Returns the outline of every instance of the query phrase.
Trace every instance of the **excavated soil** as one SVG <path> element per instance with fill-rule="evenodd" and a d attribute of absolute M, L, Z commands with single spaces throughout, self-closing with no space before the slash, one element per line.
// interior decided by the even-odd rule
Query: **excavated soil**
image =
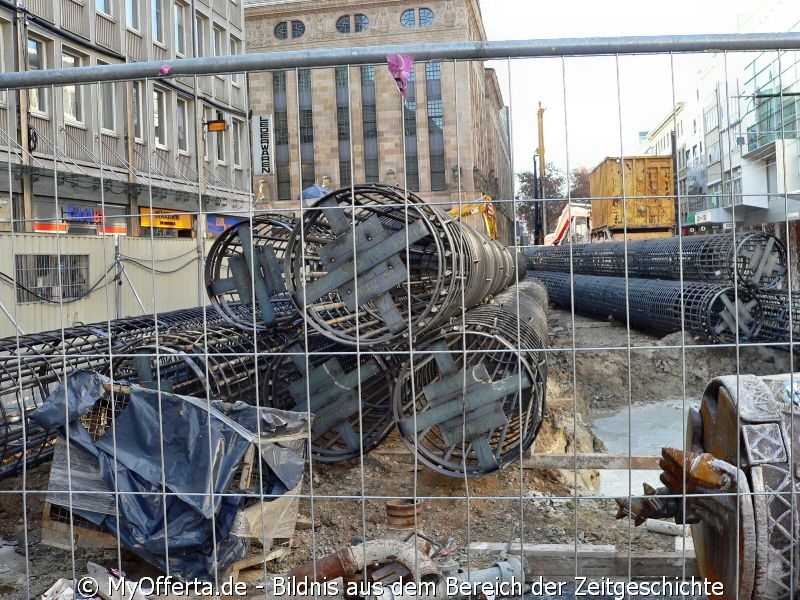
<path fill-rule="evenodd" d="M 291 554 L 267 565 L 270 572 L 280 573 L 357 540 L 385 537 L 385 501 L 390 498 L 423 498 L 422 532 L 438 545 L 449 541 L 458 545 L 455 557 L 466 565 L 469 542 L 507 542 L 517 539 L 535 543 L 573 543 L 612 544 L 619 550 L 672 550 L 674 538 L 632 527 L 627 520 L 615 521 L 616 504 L 612 498 L 583 498 L 594 490 L 600 474 L 596 471 L 580 471 L 577 481 L 572 472 L 521 469 L 518 464 L 488 477 L 469 481 L 440 475 L 416 463 L 395 433 L 382 446 L 359 461 L 336 465 L 314 464 L 304 483 L 304 495 L 313 492 L 313 501 L 301 499 L 300 514 L 313 518 L 314 527 L 296 532 Z M 790 371 L 788 354 L 772 348 L 729 348 L 701 345 L 689 335 L 675 334 L 662 338 L 628 330 L 618 323 L 590 320 L 551 308 L 548 390 L 545 421 L 535 444 L 535 452 L 603 452 L 604 446 L 586 425 L 595 415 L 665 398 L 686 398 L 689 403 L 698 402 L 706 383 L 714 376 L 737 372 L 737 354 L 742 373 L 768 374 Z M 24 600 L 47 589 L 56 579 L 82 573 L 88 560 L 116 568 L 119 557 L 130 577 L 149 571 L 134 555 L 126 551 L 74 549 L 74 553 L 41 544 L 41 514 L 50 465 L 29 469 L 24 487 L 27 491 L 23 505 L 22 477 L 0 481 L 0 553 L 12 547 L 20 560 L 0 567 L 0 598 Z M 482 566 L 489 559 L 471 555 L 471 567 Z M 25 535 L 27 531 L 29 567 L 25 573 Z"/>

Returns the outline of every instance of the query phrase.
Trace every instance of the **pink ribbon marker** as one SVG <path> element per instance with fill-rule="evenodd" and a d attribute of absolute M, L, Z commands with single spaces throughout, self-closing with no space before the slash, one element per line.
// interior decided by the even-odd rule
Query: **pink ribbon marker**
<path fill-rule="evenodd" d="M 403 98 L 407 98 L 407 86 L 413 64 L 413 57 L 407 55 L 395 54 L 387 55 L 388 69 L 395 80 Z"/>

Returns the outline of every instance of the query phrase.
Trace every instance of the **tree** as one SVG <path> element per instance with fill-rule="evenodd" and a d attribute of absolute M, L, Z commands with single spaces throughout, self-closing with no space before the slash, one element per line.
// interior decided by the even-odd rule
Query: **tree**
<path fill-rule="evenodd" d="M 545 209 L 547 213 L 547 220 L 548 230 L 552 230 L 566 202 L 564 195 L 566 180 L 562 171 L 552 163 L 547 163 L 545 167 L 545 174 L 542 188 L 545 201 Z M 532 171 L 526 171 L 517 174 L 519 190 L 515 198 L 520 201 L 519 206 L 519 215 L 527 224 L 529 231 L 534 232 L 535 228 L 534 202 L 531 201 L 537 196 L 534 192 L 534 175 Z"/>
<path fill-rule="evenodd" d="M 581 166 L 572 170 L 570 177 L 570 195 L 573 200 L 583 201 L 589 198 L 590 190 L 590 172 L 588 168 L 583 166 Z"/>

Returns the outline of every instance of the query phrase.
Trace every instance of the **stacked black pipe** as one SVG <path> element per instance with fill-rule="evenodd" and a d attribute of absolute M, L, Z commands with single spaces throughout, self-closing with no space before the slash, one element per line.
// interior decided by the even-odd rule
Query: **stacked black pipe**
<path fill-rule="evenodd" d="M 528 269 L 547 286 L 551 301 L 561 307 L 592 316 L 628 321 L 631 327 L 662 333 L 671 333 L 685 329 L 712 341 L 721 343 L 759 341 L 765 317 L 761 294 L 780 286 L 786 274 L 786 249 L 780 241 L 768 234 L 751 233 L 740 235 L 719 235 L 663 238 L 648 240 L 530 248 L 526 250 Z"/>

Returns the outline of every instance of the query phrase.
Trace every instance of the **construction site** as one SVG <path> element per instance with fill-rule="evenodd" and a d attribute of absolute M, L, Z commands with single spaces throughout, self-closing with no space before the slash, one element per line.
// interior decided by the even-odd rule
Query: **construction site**
<path fill-rule="evenodd" d="M 211 56 L 2 72 L 0 202 L 8 190 L 9 219 L 0 211 L 0 598 L 11 600 L 151 600 L 310 597 L 387 600 L 409 598 L 650 599 L 790 599 L 800 597 L 800 521 L 794 439 L 799 397 L 794 368 L 800 313 L 792 168 L 787 161 L 773 174 L 785 187 L 762 195 L 727 187 L 730 201 L 703 211 L 731 217 L 706 230 L 689 213 L 688 191 L 689 167 L 676 144 L 643 153 L 624 144 L 585 170 L 587 189 L 579 196 L 548 191 L 541 103 L 531 192 L 513 193 L 510 111 L 492 104 L 511 93 L 512 62 L 608 58 L 619 79 L 619 58 L 659 60 L 677 53 L 793 52 L 800 50 L 800 34 L 455 42 L 332 49 L 314 46 L 326 26 L 289 11 L 268 27 L 278 42 L 309 35 L 310 49 L 236 54 Z M 153 102 L 113 142 L 99 112 L 97 139 L 76 151 L 62 122 L 46 156 L 41 99 L 106 98 L 109 84 L 126 111 L 151 91 Z M 451 3 L 393 13 L 403 28 L 478 26 Z M 167 106 L 188 102 L 190 80 L 200 116 L 193 145 L 180 146 L 180 123 L 166 120 Z M 335 29 L 345 36 L 383 27 L 385 12 L 338 16 Z M 14 110 L 36 124 L 15 137 Z M 256 49 L 267 35 L 256 29 L 247 39 Z M 323 89 L 331 106 L 310 109 Z M 335 116 L 332 138 L 318 120 Z M 267 22 L 269 2 L 250 13 Z M 105 144 L 121 144 L 115 165 Z M 482 108 L 458 109 L 468 96 Z"/>

